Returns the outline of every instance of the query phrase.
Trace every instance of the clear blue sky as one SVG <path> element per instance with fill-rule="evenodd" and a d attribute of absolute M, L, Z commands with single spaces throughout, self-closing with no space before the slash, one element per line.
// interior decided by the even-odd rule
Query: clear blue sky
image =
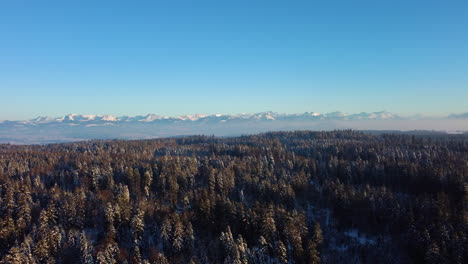
<path fill-rule="evenodd" d="M 468 111 L 468 1 L 397 1 L 393 0 L 335 1 L 216 0 L 164 1 L 63 1 L 0 1 L 0 119 L 23 119 L 43 115 L 60 116 L 68 113 L 123 114 L 133 115 L 151 113 L 172 115 L 196 113 L 228 113 L 274 111 L 290 113 L 307 111 L 328 112 L 337 110 L 352 112 L 385 110 L 402 114 L 442 114 Z"/>

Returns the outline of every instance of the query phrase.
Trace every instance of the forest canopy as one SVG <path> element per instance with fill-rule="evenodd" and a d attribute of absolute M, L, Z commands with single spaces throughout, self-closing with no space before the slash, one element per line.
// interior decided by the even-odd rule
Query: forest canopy
<path fill-rule="evenodd" d="M 468 135 L 440 135 L 370 134 L 346 130 L 326 132 L 279 132 L 230 138 L 203 136 L 130 141 L 113 140 L 43 145 L 0 145 L 0 263 L 346 263 L 467 263 Z"/>

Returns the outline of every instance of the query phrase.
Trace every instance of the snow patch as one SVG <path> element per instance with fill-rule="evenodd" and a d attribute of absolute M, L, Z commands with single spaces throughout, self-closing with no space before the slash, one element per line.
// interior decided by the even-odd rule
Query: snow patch
<path fill-rule="evenodd" d="M 372 245 L 376 244 L 376 243 L 375 239 L 370 238 L 363 234 L 359 234 L 359 233 L 356 229 L 352 229 L 343 233 L 345 234 L 345 235 L 357 241 L 362 245 L 364 245 L 368 244 Z"/>

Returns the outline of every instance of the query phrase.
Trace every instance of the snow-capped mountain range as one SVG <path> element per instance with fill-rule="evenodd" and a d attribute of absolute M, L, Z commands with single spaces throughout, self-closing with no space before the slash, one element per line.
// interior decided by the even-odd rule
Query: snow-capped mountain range
<path fill-rule="evenodd" d="M 13 143 L 18 144 L 66 142 L 93 139 L 141 139 L 200 134 L 222 136 L 234 136 L 271 131 L 302 130 L 322 130 L 345 129 L 368 130 L 432 130 L 462 133 L 468 130 L 468 114 L 456 114 L 440 118 L 415 116 L 411 117 L 404 117 L 385 111 L 380 112 L 349 114 L 338 112 L 325 113 L 309 112 L 294 114 L 286 114 L 271 112 L 232 114 L 219 114 L 207 115 L 199 114 L 176 116 L 168 116 L 152 114 L 137 116 L 119 116 L 105 115 L 71 114 L 60 117 L 45 117 L 41 116 L 30 120 L 18 121 L 0 121 L 0 143 Z"/>
<path fill-rule="evenodd" d="M 101 115 L 79 114 L 71 114 L 59 117 L 40 116 L 31 120 L 19 121 L 3 121 L 3 123 L 30 125 L 51 124 L 69 124 L 84 125 L 91 124 L 141 122 L 147 123 L 156 122 L 210 122 L 251 121 L 273 121 L 277 120 L 286 121 L 293 120 L 297 121 L 302 120 L 383 120 L 402 119 L 402 117 L 386 111 L 368 113 L 364 112 L 355 114 L 346 114 L 342 112 L 333 112 L 324 114 L 313 112 L 308 112 L 297 114 L 285 114 L 273 112 L 248 113 L 236 114 L 219 114 L 209 115 L 199 114 L 175 116 L 174 117 L 161 115 L 151 114 L 140 116 L 123 116 Z"/>

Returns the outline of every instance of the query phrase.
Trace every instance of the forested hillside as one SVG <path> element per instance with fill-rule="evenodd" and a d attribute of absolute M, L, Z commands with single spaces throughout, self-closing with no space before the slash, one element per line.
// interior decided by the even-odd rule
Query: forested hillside
<path fill-rule="evenodd" d="M 64 144 L 24 146 L 0 145 L 0 263 L 396 263 L 467 263 L 468 179 L 468 135 L 370 135 L 355 131 L 303 132 L 270 133 L 233 138 L 220 138 L 199 136 L 135 141 L 96 141 Z"/>

